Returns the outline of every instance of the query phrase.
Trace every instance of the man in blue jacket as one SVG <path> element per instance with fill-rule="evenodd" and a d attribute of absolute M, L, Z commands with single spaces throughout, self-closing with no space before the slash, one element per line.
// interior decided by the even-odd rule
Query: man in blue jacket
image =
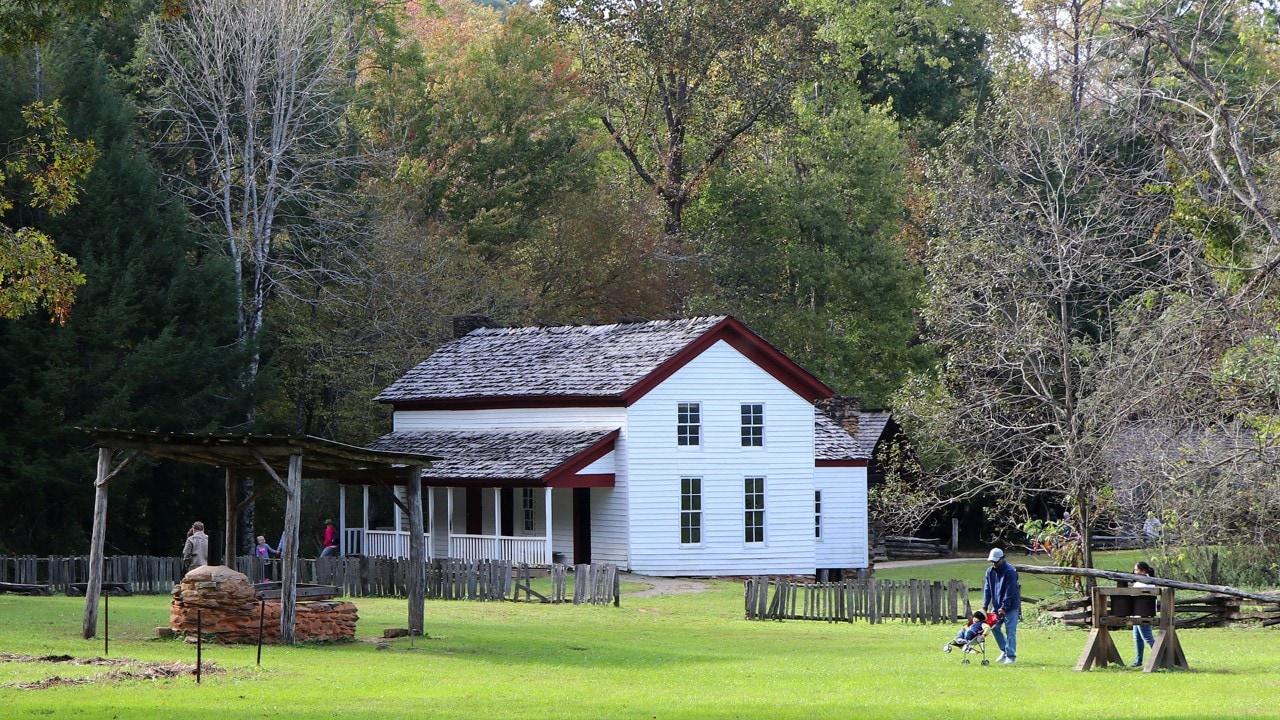
<path fill-rule="evenodd" d="M 1020 615 L 1020 591 L 1017 572 L 1005 559 L 1003 551 L 998 548 L 990 550 L 988 561 L 993 564 L 986 570 L 983 586 L 983 612 L 994 611 L 1003 620 L 991 630 L 997 644 L 1002 651 L 996 662 L 1003 664 L 1013 664 L 1016 660 L 1016 633 Z"/>

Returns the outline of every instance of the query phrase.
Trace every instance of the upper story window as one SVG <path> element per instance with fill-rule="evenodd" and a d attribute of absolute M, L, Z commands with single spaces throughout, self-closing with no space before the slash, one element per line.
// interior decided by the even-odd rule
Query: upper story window
<path fill-rule="evenodd" d="M 764 438 L 764 425 L 763 404 L 752 404 L 744 403 L 740 405 L 741 425 L 741 447 L 762 447 Z"/>
<path fill-rule="evenodd" d="M 744 538 L 746 543 L 763 543 L 765 539 L 765 477 L 745 477 L 744 482 Z"/>
<path fill-rule="evenodd" d="M 677 414 L 677 445 L 682 446 L 699 446 L 701 442 L 701 416 L 700 403 L 678 403 Z"/>
<path fill-rule="evenodd" d="M 680 482 L 680 543 L 688 545 L 701 544 L 702 515 L 701 506 L 702 497 L 701 486 L 701 478 L 695 477 L 681 477 Z"/>
<path fill-rule="evenodd" d="M 533 532 L 535 528 L 534 488 L 522 488 L 522 496 L 521 501 L 522 505 L 523 527 L 526 532 Z"/>

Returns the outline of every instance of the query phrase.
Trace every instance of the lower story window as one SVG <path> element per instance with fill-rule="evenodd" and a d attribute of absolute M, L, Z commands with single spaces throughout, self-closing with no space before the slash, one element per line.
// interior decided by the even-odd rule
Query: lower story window
<path fill-rule="evenodd" d="M 702 521 L 701 500 L 701 478 L 693 477 L 681 477 L 680 482 L 681 487 L 680 538 L 681 544 L 701 544 Z"/>
<path fill-rule="evenodd" d="M 523 527 L 526 532 L 533 532 L 535 528 L 534 488 L 522 488 L 522 505 Z"/>
<path fill-rule="evenodd" d="M 745 543 L 763 543 L 765 538 L 765 495 L 764 491 L 765 477 L 746 477 L 744 481 L 744 523 Z"/>
<path fill-rule="evenodd" d="M 821 491 L 815 491 L 814 513 L 815 521 L 815 539 L 822 539 L 822 495 Z"/>

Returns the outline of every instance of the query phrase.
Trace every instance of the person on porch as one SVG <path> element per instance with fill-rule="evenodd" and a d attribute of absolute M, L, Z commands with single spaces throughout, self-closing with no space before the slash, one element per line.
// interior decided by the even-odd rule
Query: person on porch
<path fill-rule="evenodd" d="M 319 557 L 332 557 L 337 555 L 339 547 L 337 536 L 337 531 L 332 519 L 326 519 L 323 541 L 323 548 Z"/>

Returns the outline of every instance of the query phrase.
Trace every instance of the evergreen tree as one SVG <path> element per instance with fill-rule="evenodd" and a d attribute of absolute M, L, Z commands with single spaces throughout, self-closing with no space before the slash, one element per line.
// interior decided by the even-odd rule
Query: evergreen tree
<path fill-rule="evenodd" d="M 6 523 L 0 529 L 0 552 L 79 553 L 86 547 L 92 511 L 95 455 L 91 438 L 76 427 L 109 427 L 214 432 L 234 401 L 234 295 L 227 263 L 205 253 L 185 229 L 185 213 L 159 192 L 157 177 L 134 135 L 133 109 L 116 80 L 132 52 L 126 23 L 100 20 L 66 31 L 42 49 L 38 67 L 28 56 L 6 58 L 0 77 L 0 112 L 8 115 L 32 96 L 37 85 L 61 100 L 72 135 L 93 140 L 100 152 L 96 166 L 84 183 L 81 203 L 59 218 L 36 217 L 33 223 L 58 237 L 63 249 L 76 258 L 87 279 L 73 314 L 63 327 L 32 318 L 0 323 L 0 393 L 9 400 L 0 413 L 0 505 L 6 509 Z M 222 511 L 221 474 L 209 468 L 140 459 L 112 483 L 108 552 L 177 553 L 183 527 L 195 519 L 214 520 Z M 12 116 L 0 119 L 0 132 L 14 128 Z"/>

